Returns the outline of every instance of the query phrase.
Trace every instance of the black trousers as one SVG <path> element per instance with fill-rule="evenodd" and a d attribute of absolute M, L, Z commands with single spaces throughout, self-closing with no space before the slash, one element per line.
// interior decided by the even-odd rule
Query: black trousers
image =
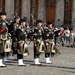
<path fill-rule="evenodd" d="M 14 42 L 14 39 L 12 42 L 12 46 L 13 54 L 17 54 L 18 53 L 17 50 L 17 42 Z"/>
<path fill-rule="evenodd" d="M 40 54 L 41 53 L 36 53 L 36 46 L 34 46 L 34 58 L 39 58 Z M 45 58 L 50 57 L 50 53 L 45 53 Z"/>
<path fill-rule="evenodd" d="M 50 53 L 45 53 L 45 58 L 50 57 Z"/>
<path fill-rule="evenodd" d="M 23 55 L 21 54 L 17 54 L 17 58 L 19 59 L 23 59 Z"/>
<path fill-rule="evenodd" d="M 40 54 L 41 53 L 37 53 L 36 46 L 34 46 L 34 58 L 39 58 Z"/>
<path fill-rule="evenodd" d="M 0 59 L 3 59 L 5 55 L 5 53 L 0 53 Z"/>

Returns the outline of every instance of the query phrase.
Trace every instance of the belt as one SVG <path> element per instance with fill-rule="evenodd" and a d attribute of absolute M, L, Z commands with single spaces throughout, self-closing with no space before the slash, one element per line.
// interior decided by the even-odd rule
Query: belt
<path fill-rule="evenodd" d="M 54 41 L 54 39 L 46 39 L 45 42 L 53 43 Z"/>

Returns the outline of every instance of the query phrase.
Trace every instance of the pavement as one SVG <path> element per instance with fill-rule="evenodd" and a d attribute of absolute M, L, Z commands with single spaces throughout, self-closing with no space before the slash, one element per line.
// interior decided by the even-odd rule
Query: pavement
<path fill-rule="evenodd" d="M 75 75 L 75 48 L 70 48 L 59 46 L 58 48 L 61 54 L 59 55 L 55 55 L 55 56 L 50 58 L 50 59 L 52 62 L 52 64 L 46 64 L 45 61 L 44 53 L 43 52 L 40 56 L 40 61 L 42 64 L 42 66 L 36 66 L 34 65 L 33 50 L 33 45 L 32 41 L 30 45 L 28 45 L 29 53 L 30 54 L 26 57 L 24 57 L 24 64 L 25 62 L 26 66 L 20 66 L 22 67 L 18 66 L 18 62 L 13 60 L 13 56 L 9 56 L 10 62 L 11 63 L 5 63 L 7 67 L 3 68 L 0 68 L 0 75 Z"/>

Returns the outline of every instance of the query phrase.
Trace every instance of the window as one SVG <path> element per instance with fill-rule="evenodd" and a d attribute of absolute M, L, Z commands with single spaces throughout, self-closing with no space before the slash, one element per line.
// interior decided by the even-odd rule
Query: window
<path fill-rule="evenodd" d="M 63 0 L 65 1 L 65 5 L 64 8 L 65 6 L 64 13 L 64 24 L 71 24 L 72 18 L 72 1 L 74 0 Z"/>
<path fill-rule="evenodd" d="M 0 0 L 0 11 L 5 11 L 5 0 Z"/>
<path fill-rule="evenodd" d="M 14 0 L 14 14 L 18 13 L 17 14 L 20 18 L 21 16 L 21 12 L 22 4 L 22 0 Z"/>
<path fill-rule="evenodd" d="M 31 14 L 35 17 L 33 18 L 37 19 L 38 11 L 38 0 L 31 0 Z"/>

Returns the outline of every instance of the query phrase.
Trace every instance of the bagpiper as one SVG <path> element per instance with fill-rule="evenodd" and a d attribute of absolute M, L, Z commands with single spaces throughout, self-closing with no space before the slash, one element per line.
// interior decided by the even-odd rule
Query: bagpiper
<path fill-rule="evenodd" d="M 50 59 L 50 56 L 52 55 L 50 55 L 53 50 L 54 40 L 54 30 L 53 26 L 51 22 L 49 22 L 48 21 L 47 26 L 44 30 L 44 38 L 45 50 L 45 56 L 46 62 L 47 64 L 51 64 L 52 63 Z"/>
<path fill-rule="evenodd" d="M 25 54 L 25 46 L 26 48 L 25 44 L 26 42 L 25 41 L 26 37 L 25 39 L 26 35 L 25 28 L 26 21 L 23 19 L 22 18 L 19 22 L 19 26 L 16 31 L 15 34 L 16 34 L 17 46 L 17 50 L 18 54 L 17 52 L 18 64 L 20 66 L 25 66 L 24 62 L 23 61 L 23 57 Z"/>
<path fill-rule="evenodd" d="M 14 59 L 15 60 L 17 60 L 17 40 L 15 35 L 17 35 L 15 33 L 19 25 L 20 18 L 21 17 L 17 16 L 13 19 L 15 20 L 10 24 L 10 32 L 12 40 L 12 48 Z"/>
<path fill-rule="evenodd" d="M 33 41 L 34 45 L 33 43 L 34 47 L 34 64 L 37 65 L 41 65 L 41 63 L 39 61 L 39 57 L 42 51 L 43 39 L 43 34 L 42 25 L 42 21 L 41 20 L 37 20 L 36 25 L 35 29 L 34 27 L 33 37 Z"/>
<path fill-rule="evenodd" d="M 6 22 L 6 12 L 0 12 L 0 67 L 5 67 L 5 64 L 3 64 L 3 59 L 5 55 L 5 45 L 6 41 L 8 38 L 8 30 Z"/>

